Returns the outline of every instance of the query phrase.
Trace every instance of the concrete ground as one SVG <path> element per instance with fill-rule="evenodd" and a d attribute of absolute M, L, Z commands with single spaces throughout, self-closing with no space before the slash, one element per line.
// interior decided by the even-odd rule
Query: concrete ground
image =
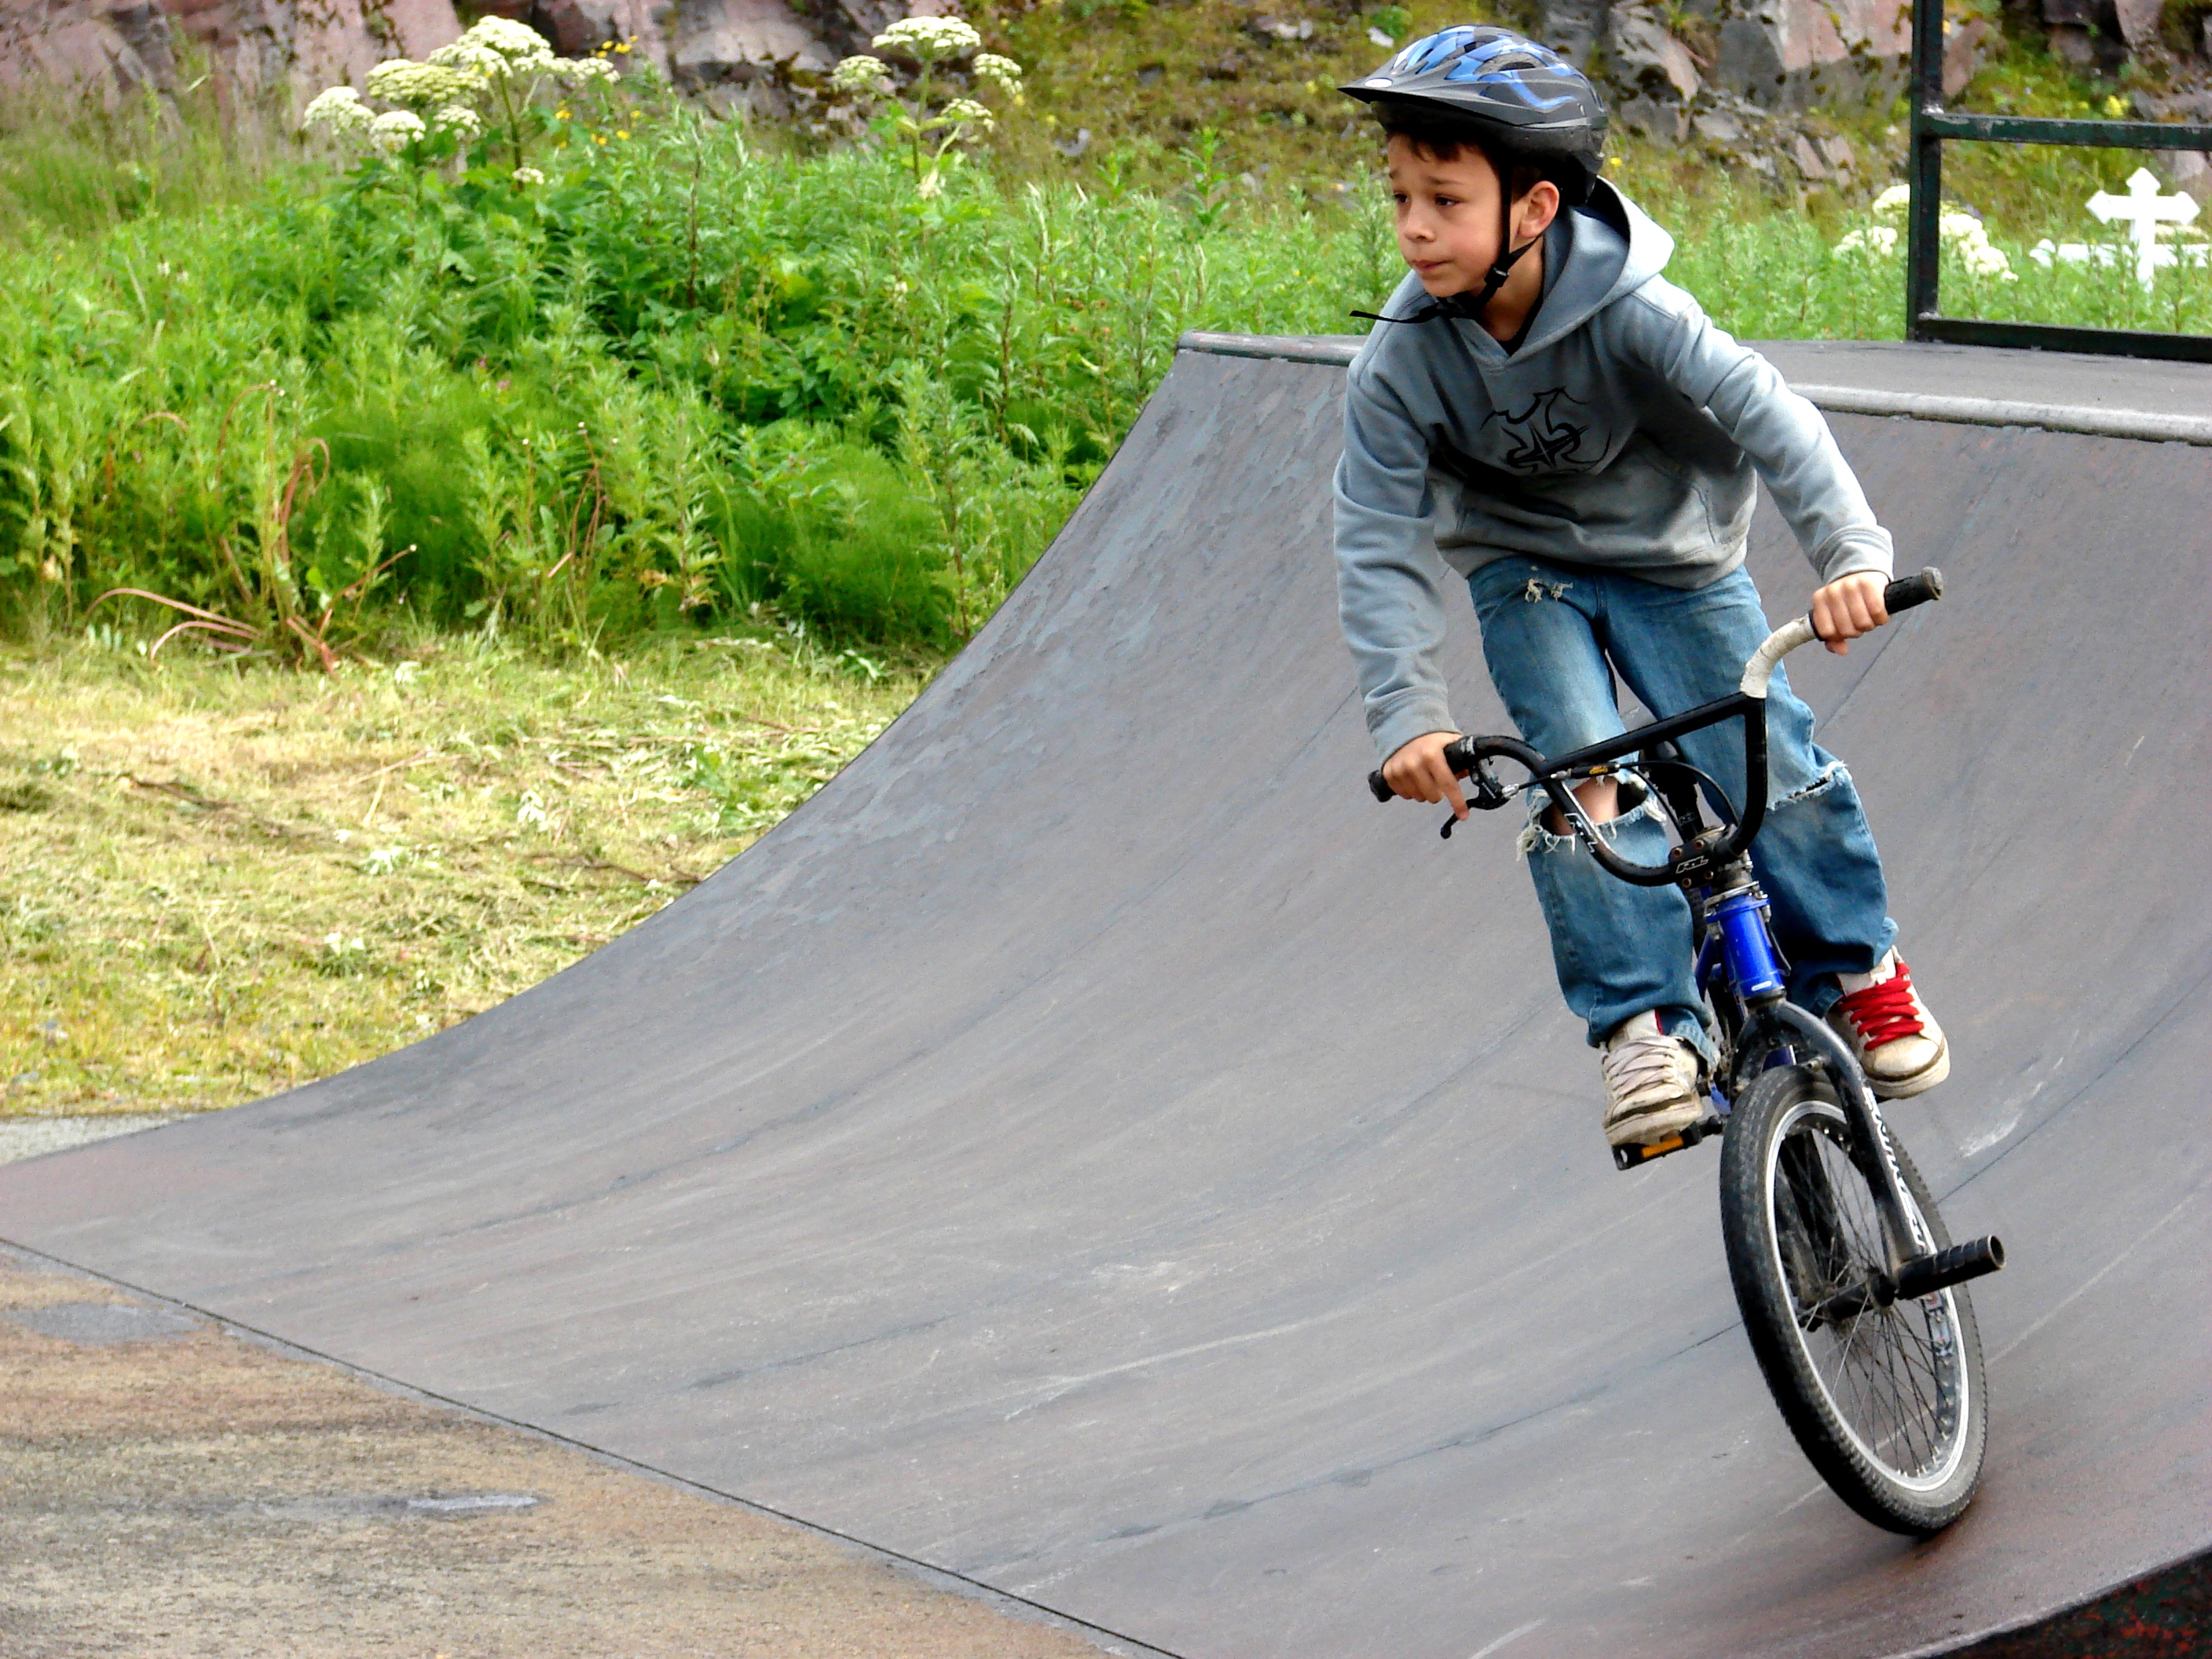
<path fill-rule="evenodd" d="M 79 1659 L 79 1656 L 421 1656 L 421 1659 L 638 1656 L 900 1656 L 902 1659 L 1071 1659 L 1100 1650 L 1079 1636 L 923 1583 L 903 1570 L 798 1527 L 600 1462 L 580 1451 L 374 1388 L 334 1367 L 281 1354 L 188 1316 L 21 1256 L 0 1252 L 0 1651 L 15 1659 Z"/>
<path fill-rule="evenodd" d="M 0 1164 L 40 1156 L 112 1136 L 157 1127 L 173 1120 L 172 1115 L 158 1113 L 116 1113 L 89 1115 L 0 1116 Z"/>

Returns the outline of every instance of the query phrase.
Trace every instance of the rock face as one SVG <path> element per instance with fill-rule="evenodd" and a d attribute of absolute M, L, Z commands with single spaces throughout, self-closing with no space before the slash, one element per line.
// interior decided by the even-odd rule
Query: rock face
<path fill-rule="evenodd" d="M 36 78 L 112 98 L 141 87 L 170 88 L 185 58 L 200 58 L 228 97 L 252 100 L 290 86 L 358 82 L 374 64 L 393 56 L 421 57 L 457 37 L 461 27 L 450 0 L 6 0 L 0 12 L 0 86 Z"/>
<path fill-rule="evenodd" d="M 667 59 L 675 84 L 696 94 L 722 87 L 765 90 L 767 83 L 798 74 L 825 73 L 843 52 L 812 20 L 801 20 L 783 0 L 680 0 L 672 9 L 673 42 Z M 837 22 L 846 21 L 842 6 Z"/>
<path fill-rule="evenodd" d="M 186 58 L 203 59 L 227 93 L 246 100 L 362 81 L 374 64 L 393 57 L 421 58 L 458 36 L 462 26 L 453 0 L 0 0 L 0 88 L 33 78 L 113 99 L 141 87 L 173 88 Z M 609 42 L 629 41 L 639 58 L 659 64 L 676 86 L 722 100 L 781 106 L 781 88 L 822 74 L 894 21 L 952 11 L 955 0 L 482 0 L 471 9 L 530 23 L 566 55 L 582 56 Z"/>
<path fill-rule="evenodd" d="M 659 54 L 675 85 L 723 107 L 744 106 L 763 113 L 783 114 L 791 112 L 794 88 L 801 96 L 843 56 L 866 51 L 872 38 L 901 18 L 957 13 L 957 0 L 675 0 L 659 13 L 666 39 Z M 565 0 L 568 3 L 605 3 L 608 0 Z"/>
<path fill-rule="evenodd" d="M 1900 0 L 1746 0 L 1719 18 L 1719 50 L 1715 75 L 1720 83 L 1761 102 L 1789 107 L 1893 88 L 1902 79 L 1910 55 L 1911 9 Z"/>
<path fill-rule="evenodd" d="M 1541 37 L 1591 72 L 1607 94 L 1616 125 L 1668 142 L 1696 142 L 1740 160 L 1745 168 L 1777 185 L 1841 182 L 1856 171 L 1847 146 L 1832 158 L 1827 137 L 1802 129 L 1785 116 L 1820 104 L 1856 105 L 1894 95 L 1910 71 L 1911 0 L 1537 0 L 1535 27 Z"/>
<path fill-rule="evenodd" d="M 1691 101 L 1710 86 L 1774 108 L 1800 107 L 1815 101 L 1863 99 L 1901 85 L 1910 52 L 1910 6 L 1906 0 L 1698 0 L 1668 7 L 1645 0 L 1544 0 L 1538 27 L 1576 60 L 1595 68 L 1622 99 Z"/>

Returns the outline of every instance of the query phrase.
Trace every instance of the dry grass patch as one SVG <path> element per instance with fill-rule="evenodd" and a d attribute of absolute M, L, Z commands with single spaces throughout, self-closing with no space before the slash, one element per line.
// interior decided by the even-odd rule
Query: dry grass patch
<path fill-rule="evenodd" d="M 223 1106 L 334 1073 L 466 1018 L 543 979 L 659 908 L 755 840 L 873 738 L 926 683 L 926 668 L 893 669 L 773 635 L 672 644 L 626 659 L 555 666 L 471 639 L 391 666 L 351 666 L 333 678 L 166 659 L 154 670 L 132 651 L 80 645 L 0 656 L 0 1115 Z"/>

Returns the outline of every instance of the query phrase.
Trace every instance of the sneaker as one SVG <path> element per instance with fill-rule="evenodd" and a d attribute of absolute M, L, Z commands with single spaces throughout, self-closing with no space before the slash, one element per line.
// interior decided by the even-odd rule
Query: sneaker
<path fill-rule="evenodd" d="M 1656 1144 L 1704 1120 L 1709 1112 L 1703 1085 L 1704 1062 L 1691 1043 L 1665 1030 L 1656 1011 L 1633 1017 L 1617 1028 L 1601 1046 L 1601 1062 L 1606 1089 L 1604 1125 L 1608 1142 L 1614 1146 Z"/>
<path fill-rule="evenodd" d="M 1841 975 L 1844 994 L 1828 1013 L 1830 1022 L 1850 1045 L 1877 1098 L 1902 1098 L 1917 1095 L 1943 1081 L 1948 1072 L 1948 1042 L 1912 984 L 1909 969 L 1893 950 L 1887 953 L 1870 975 Z"/>

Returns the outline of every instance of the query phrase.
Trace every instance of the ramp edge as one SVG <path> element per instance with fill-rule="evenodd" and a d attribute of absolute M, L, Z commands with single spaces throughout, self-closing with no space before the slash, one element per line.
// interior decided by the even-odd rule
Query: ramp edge
<path fill-rule="evenodd" d="M 2088 435 L 2212 447 L 2212 418 L 2149 411 L 1885 391 L 1811 383 L 1793 383 L 1793 389 L 1823 410 L 1836 412 L 1997 427 L 2024 427 Z M 1208 355 L 1279 360 L 1342 367 L 1349 365 L 1364 337 L 1240 335 L 1194 331 L 1179 337 L 1177 350 Z"/>
<path fill-rule="evenodd" d="M 2092 408 L 1922 393 L 1905 393 L 1794 382 L 1793 389 L 1822 409 L 1833 411 L 1978 425 L 2029 427 L 2056 431 L 2150 441 L 2167 441 L 2212 447 L 2212 419 L 2143 410 Z"/>

